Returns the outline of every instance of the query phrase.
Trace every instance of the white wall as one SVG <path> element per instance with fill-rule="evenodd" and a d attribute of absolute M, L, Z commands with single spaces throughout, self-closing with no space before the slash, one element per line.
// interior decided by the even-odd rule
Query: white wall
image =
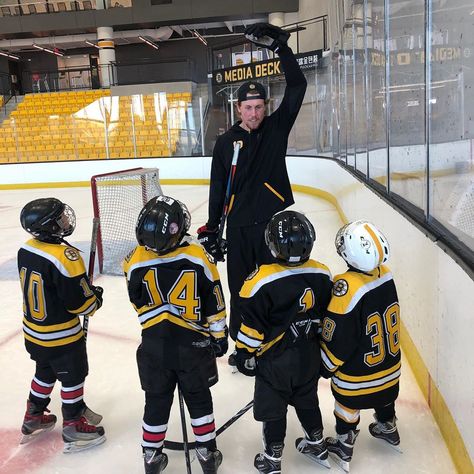
<path fill-rule="evenodd" d="M 391 245 L 391 257 L 390 264 L 396 280 L 402 309 L 402 319 L 422 358 L 437 388 L 443 397 L 460 432 L 470 456 L 474 457 L 474 409 L 473 405 L 474 383 L 474 372 L 471 368 L 474 352 L 472 337 L 474 333 L 474 283 L 464 271 L 433 242 L 401 215 L 332 160 L 300 157 L 292 157 L 287 160 L 291 182 L 324 190 L 335 196 L 349 220 L 363 218 L 373 221 L 387 236 Z M 160 179 L 209 179 L 210 157 L 200 158 L 194 157 L 145 160 L 121 160 L 54 163 L 38 163 L 0 166 L 0 186 L 16 183 L 44 183 L 89 181 L 94 174 L 142 166 L 160 168 Z"/>

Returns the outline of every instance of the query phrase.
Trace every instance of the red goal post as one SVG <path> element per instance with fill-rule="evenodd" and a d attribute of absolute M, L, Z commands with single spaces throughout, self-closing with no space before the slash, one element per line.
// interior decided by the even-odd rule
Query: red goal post
<path fill-rule="evenodd" d="M 97 253 L 100 273 L 115 275 L 122 275 L 122 262 L 125 257 L 137 244 L 135 233 L 135 226 L 139 213 L 145 204 L 153 197 L 163 194 L 159 181 L 159 170 L 155 168 L 135 168 L 96 175 L 91 177 L 91 187 L 94 217 L 99 219 L 99 230 L 97 238 Z"/>

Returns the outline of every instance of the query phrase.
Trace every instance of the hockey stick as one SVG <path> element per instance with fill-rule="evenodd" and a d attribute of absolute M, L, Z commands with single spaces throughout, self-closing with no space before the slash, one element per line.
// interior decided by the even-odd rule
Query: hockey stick
<path fill-rule="evenodd" d="M 242 416 L 253 406 L 253 400 L 252 400 L 241 409 L 233 416 L 219 428 L 216 432 L 216 436 L 218 436 L 224 431 L 228 428 Z M 184 443 L 172 441 L 165 440 L 164 445 L 166 449 L 178 451 L 184 449 Z M 188 449 L 191 449 L 195 447 L 195 443 L 188 443 Z"/>
<path fill-rule="evenodd" d="M 231 194 L 237 165 L 239 153 L 241 146 L 241 142 L 237 140 L 234 144 L 234 148 L 232 160 L 228 178 L 223 210 L 221 221 L 219 227 L 218 238 L 218 242 L 222 242 L 223 233 L 226 221 L 231 205 Z"/>
<path fill-rule="evenodd" d="M 92 286 L 93 282 L 94 272 L 95 258 L 97 245 L 97 241 L 99 226 L 100 221 L 98 217 L 94 217 L 93 222 L 91 242 L 89 258 L 88 269 L 88 274 L 89 282 Z M 84 316 L 83 325 L 84 340 L 86 341 L 87 337 L 89 321 L 89 316 Z"/>
<path fill-rule="evenodd" d="M 192 474 L 191 467 L 189 451 L 189 445 L 188 441 L 186 425 L 186 421 L 184 407 L 183 396 L 180 388 L 178 385 L 178 392 L 181 420 L 183 436 L 183 446 L 185 454 L 187 473 Z"/>

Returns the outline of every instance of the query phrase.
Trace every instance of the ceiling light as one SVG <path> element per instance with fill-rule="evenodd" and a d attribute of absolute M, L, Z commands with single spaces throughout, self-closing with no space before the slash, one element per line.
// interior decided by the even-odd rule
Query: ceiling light
<path fill-rule="evenodd" d="M 194 29 L 191 31 L 194 36 L 198 39 L 206 46 L 208 45 L 208 44 L 204 37 L 198 33 L 196 29 Z"/>
<path fill-rule="evenodd" d="M 139 39 L 148 45 L 157 50 L 159 49 L 159 46 L 157 44 L 150 40 L 142 36 L 138 36 Z"/>
<path fill-rule="evenodd" d="M 64 56 L 64 52 L 60 50 L 57 48 L 52 49 L 40 46 L 40 45 L 35 44 L 31 45 L 35 48 L 45 52 L 59 56 Z"/>
<path fill-rule="evenodd" d="M 88 40 L 85 40 L 85 43 L 89 45 L 98 49 L 100 49 L 100 47 L 96 44 Z"/>
<path fill-rule="evenodd" d="M 0 55 L 12 59 L 16 60 L 20 60 L 20 57 L 17 56 L 9 53 L 8 52 L 0 51 Z"/>

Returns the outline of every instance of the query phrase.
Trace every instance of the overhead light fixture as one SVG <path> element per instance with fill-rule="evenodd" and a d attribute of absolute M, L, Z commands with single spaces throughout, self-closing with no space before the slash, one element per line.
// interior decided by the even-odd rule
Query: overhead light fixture
<path fill-rule="evenodd" d="M 159 49 L 159 46 L 157 44 L 150 40 L 142 36 L 138 36 L 139 39 L 148 45 L 157 50 Z"/>
<path fill-rule="evenodd" d="M 207 41 L 206 40 L 203 36 L 198 33 L 196 29 L 194 29 L 191 31 L 194 36 L 198 39 L 206 46 L 208 45 Z"/>
<path fill-rule="evenodd" d="M 35 44 L 31 45 L 35 48 L 45 52 L 59 56 L 64 56 L 64 52 L 60 50 L 57 48 L 52 49 L 40 46 L 40 45 Z"/>
<path fill-rule="evenodd" d="M 97 44 L 92 42 L 88 40 L 85 40 L 85 43 L 89 45 L 98 49 L 100 49 L 100 48 Z"/>
<path fill-rule="evenodd" d="M 20 57 L 17 56 L 9 53 L 8 52 L 0 51 L 0 55 L 8 58 L 16 60 L 20 60 Z"/>

